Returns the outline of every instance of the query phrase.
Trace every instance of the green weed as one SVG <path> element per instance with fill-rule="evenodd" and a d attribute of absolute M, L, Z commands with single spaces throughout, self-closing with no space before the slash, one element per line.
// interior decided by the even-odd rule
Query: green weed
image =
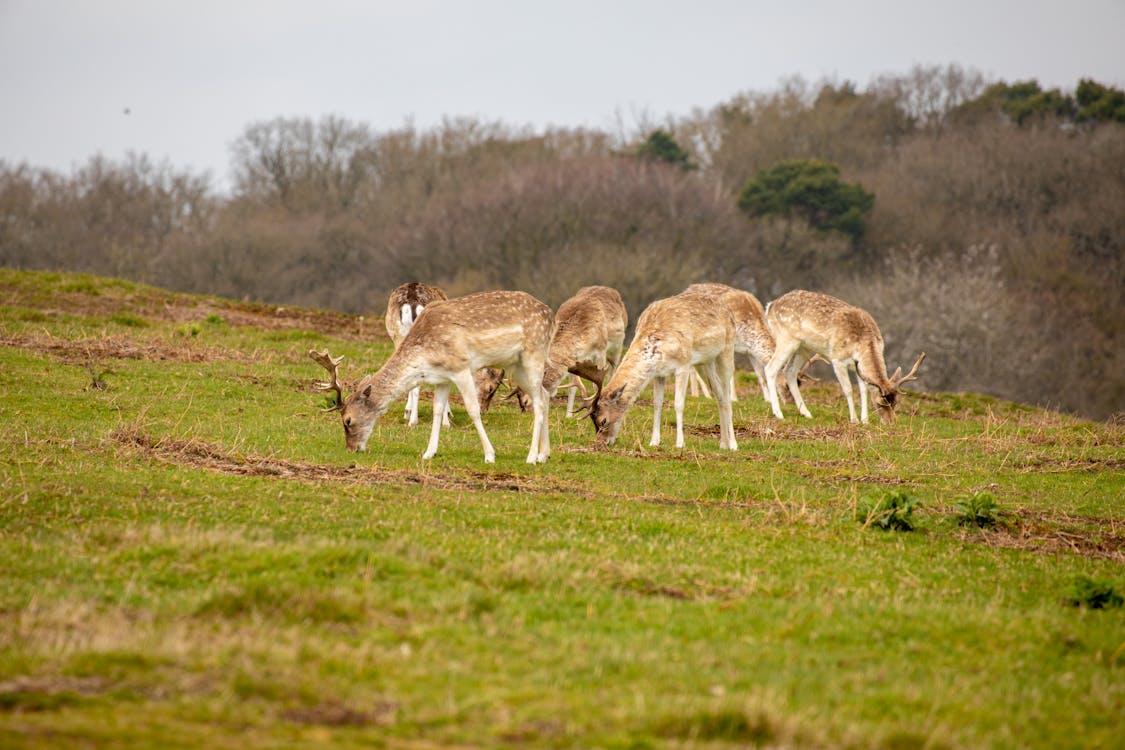
<path fill-rule="evenodd" d="M 958 514 L 957 519 L 958 525 L 982 528 L 994 526 L 999 521 L 1000 509 L 991 493 L 986 491 L 980 491 L 962 495 L 954 506 Z"/>
<path fill-rule="evenodd" d="M 915 510 L 920 504 L 919 499 L 900 490 L 895 490 L 878 497 L 866 495 L 857 502 L 856 519 L 866 527 L 872 525 L 883 530 L 912 531 L 915 527 L 913 515 Z"/>

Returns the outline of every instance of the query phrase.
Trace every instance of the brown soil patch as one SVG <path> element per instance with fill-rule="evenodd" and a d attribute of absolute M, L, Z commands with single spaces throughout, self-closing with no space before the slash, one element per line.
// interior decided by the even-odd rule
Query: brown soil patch
<path fill-rule="evenodd" d="M 236 454 L 199 440 L 186 441 L 152 437 L 135 428 L 121 428 L 112 433 L 111 438 L 117 443 L 162 461 L 234 475 L 276 477 L 316 483 L 329 482 L 370 485 L 385 484 L 400 486 L 417 486 L 442 490 L 492 491 L 543 494 L 565 494 L 587 499 L 594 497 L 595 493 L 578 483 L 544 477 L 528 477 L 510 473 L 474 471 L 468 470 L 458 474 L 408 471 L 370 467 L 326 465 L 256 456 Z M 630 493 L 597 493 L 601 497 L 622 498 L 637 502 L 664 505 L 695 505 L 701 502 L 697 499 Z M 708 499 L 703 502 L 709 507 L 747 509 L 758 508 L 773 504 L 754 501 L 728 501 Z M 668 456 L 672 460 L 684 460 L 679 456 Z"/>
<path fill-rule="evenodd" d="M 1104 472 L 1125 470 L 1125 458 L 1065 458 L 1036 456 L 1020 464 L 1021 471 L 1033 473 Z"/>
<path fill-rule="evenodd" d="M 962 540 L 983 543 L 993 547 L 1022 550 L 1046 554 L 1070 553 L 1087 557 L 1107 559 L 1125 563 L 1125 521 L 1027 509 L 1018 509 L 1007 513 L 995 527 L 984 529 L 962 529 L 961 536 Z"/>
<path fill-rule="evenodd" d="M 115 336 L 77 340 L 61 339 L 45 333 L 38 335 L 0 335 L 0 345 L 25 349 L 49 355 L 65 364 L 88 364 L 108 359 L 127 359 L 153 361 L 169 361 L 198 363 L 222 360 L 251 360 L 244 352 L 228 349 L 199 345 L 187 340 L 181 345 L 173 342 L 152 341 L 140 343 L 128 336 Z"/>
<path fill-rule="evenodd" d="M 62 313 L 98 317 L 110 317 L 119 313 L 127 313 L 147 318 L 178 323 L 201 322 L 211 315 L 219 315 L 231 326 L 250 326 L 267 329 L 292 329 L 307 330 L 350 339 L 387 338 L 381 315 L 359 316 L 329 311 L 228 300 L 158 292 L 130 294 L 119 296 L 81 292 L 52 292 L 49 305 L 44 305 L 42 299 L 17 289 L 10 290 L 1 303 L 34 308 L 48 315 Z"/>
<path fill-rule="evenodd" d="M 853 439 L 863 434 L 858 430 L 845 427 L 804 427 L 782 422 L 768 426 L 764 424 L 744 424 L 735 426 L 736 440 L 802 440 L 835 441 Z M 719 426 L 715 424 L 706 426 L 688 425 L 684 427 L 685 434 L 691 434 L 715 439 L 719 439 Z"/>
<path fill-rule="evenodd" d="M 468 471 L 463 474 L 427 473 L 369 467 L 324 465 L 264 457 L 235 454 L 199 440 L 180 441 L 168 438 L 154 438 L 136 429 L 122 428 L 112 434 L 112 440 L 161 460 L 241 476 L 270 476 L 312 482 L 328 481 L 358 484 L 390 484 L 404 486 L 412 485 L 447 490 L 498 491 L 589 495 L 580 485 L 541 477 L 525 477 L 509 473 Z"/>
<path fill-rule="evenodd" d="M 282 718 L 298 724 L 336 727 L 357 726 L 388 726 L 393 724 L 395 716 L 399 709 L 399 704 L 392 702 L 378 702 L 369 710 L 357 710 L 336 702 L 323 702 L 313 706 L 289 709 L 281 713 Z"/>

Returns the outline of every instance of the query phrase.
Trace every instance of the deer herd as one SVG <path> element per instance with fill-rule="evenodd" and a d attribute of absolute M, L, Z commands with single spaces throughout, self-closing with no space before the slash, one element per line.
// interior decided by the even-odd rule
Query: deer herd
<path fill-rule="evenodd" d="M 718 407 L 720 449 L 737 450 L 732 413 L 735 353 L 747 355 L 773 416 L 783 420 L 779 397 L 781 375 L 801 415 L 812 417 L 799 391 L 799 372 L 815 356 L 831 364 L 847 402 L 852 423 L 857 421 L 849 372 L 856 373 L 860 395 L 860 422 L 868 423 L 867 385 L 883 423 L 893 422 L 901 385 L 914 379 L 926 353 L 921 353 L 908 374 L 887 375 L 882 334 L 870 314 L 830 295 L 802 290 L 791 291 L 764 307 L 752 293 L 718 283 L 694 284 L 677 295 L 652 302 L 639 316 L 631 344 L 623 348 L 628 316 L 619 292 L 606 286 L 585 286 L 554 311 L 524 291 L 490 291 L 449 299 L 439 288 L 412 281 L 393 290 L 384 322 L 396 350 L 376 373 L 365 376 L 345 399 L 337 370 L 343 357 L 332 357 L 327 350 L 308 354 L 329 372 L 330 380 L 316 384 L 319 389 L 335 391 L 335 409 L 341 411 L 347 449 L 364 451 L 377 419 L 407 393 L 405 418 L 412 426 L 418 422 L 418 390 L 421 385 L 434 386 L 433 421 L 424 459 L 436 455 L 442 426 L 448 427 L 450 386 L 456 386 L 482 444 L 486 463 L 495 462 L 495 451 L 480 420 L 505 376 L 522 406 L 534 414 L 527 463 L 543 463 L 549 458 L 548 403 L 561 387 L 570 389 L 569 416 L 583 379 L 595 387 L 582 409 L 596 425 L 596 446 L 613 445 L 628 410 L 651 383 L 654 409 L 650 446 L 659 446 L 665 382 L 673 381 L 677 447 L 684 447 L 683 413 L 689 382 L 701 371 Z"/>

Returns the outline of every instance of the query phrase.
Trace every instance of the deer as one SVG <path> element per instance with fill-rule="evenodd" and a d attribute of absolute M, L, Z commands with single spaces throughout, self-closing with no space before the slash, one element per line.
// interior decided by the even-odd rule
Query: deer
<path fill-rule="evenodd" d="M 881 421 L 885 424 L 893 424 L 901 385 L 917 379 L 916 373 L 925 357 L 925 351 L 920 354 L 910 371 L 903 377 L 901 367 L 888 377 L 884 357 L 884 340 L 876 323 L 869 313 L 830 295 L 802 290 L 794 290 L 771 302 L 766 309 L 766 320 L 775 339 L 776 348 L 765 369 L 771 406 L 775 417 L 783 419 L 778 397 L 777 377 L 784 368 L 789 390 L 802 416 L 812 418 L 798 388 L 798 369 L 812 355 L 819 355 L 831 364 L 848 404 L 850 422 L 857 423 L 849 371 L 854 370 L 857 376 L 861 405 L 860 422 L 868 424 L 867 394 L 864 383 L 870 388 Z"/>
<path fill-rule="evenodd" d="M 749 292 L 719 283 L 697 283 L 689 286 L 684 292 L 708 296 L 729 307 L 734 317 L 736 328 L 734 351 L 748 356 L 758 381 L 765 402 L 770 403 L 764 368 L 774 353 L 775 341 L 766 321 L 764 308 L 758 299 Z M 733 380 L 730 387 L 732 401 L 737 400 Z"/>
<path fill-rule="evenodd" d="M 581 288 L 560 306 L 556 314 L 549 361 L 544 377 L 543 386 L 548 394 L 554 395 L 567 373 L 591 382 L 599 393 L 610 370 L 616 367 L 623 352 L 625 331 L 628 320 L 627 311 L 619 291 L 605 286 L 588 286 Z M 575 392 L 581 382 L 576 380 L 569 390 L 567 417 L 574 416 Z"/>
<path fill-rule="evenodd" d="M 390 359 L 374 374 L 365 376 L 345 400 L 336 370 L 342 358 L 332 358 L 328 351 L 309 351 L 310 356 L 329 371 L 331 380 L 316 384 L 321 389 L 336 391 L 336 408 L 341 411 L 347 450 L 364 452 L 377 419 L 405 392 L 423 383 L 435 385 L 434 416 L 430 437 L 423 459 L 431 459 L 437 454 L 442 416 L 448 403 L 451 386 L 456 386 L 462 395 L 466 409 L 481 439 L 486 463 L 495 463 L 495 451 L 482 424 L 473 373 L 484 367 L 505 368 L 516 383 L 530 395 L 534 415 L 531 445 L 526 461 L 530 464 L 546 462 L 550 454 L 548 426 L 548 399 L 541 385 L 547 363 L 554 317 L 550 308 L 527 293 L 515 291 L 490 291 L 433 303 L 417 318 Z"/>
<path fill-rule="evenodd" d="M 660 445 L 660 421 L 665 377 L 675 375 L 676 447 L 683 448 L 683 409 L 690 372 L 695 365 L 702 365 L 718 402 L 721 449 L 737 450 L 729 388 L 733 371 L 733 355 L 736 323 L 728 307 L 714 303 L 702 294 L 682 294 L 652 302 L 641 314 L 633 340 L 607 384 L 589 400 L 587 408 L 597 431 L 595 442 L 598 447 L 614 444 L 625 415 L 649 382 L 653 382 L 654 420 L 650 446 Z"/>
<path fill-rule="evenodd" d="M 444 291 L 437 287 L 418 282 L 407 282 L 395 288 L 389 298 L 384 320 L 387 332 L 397 350 L 415 321 L 425 308 L 432 303 L 449 299 Z M 410 426 L 418 425 L 419 387 L 410 389 L 407 398 L 404 416 Z M 442 415 L 443 427 L 450 427 L 450 415 L 448 411 Z"/>
<path fill-rule="evenodd" d="M 599 392 L 605 378 L 621 357 L 628 317 L 624 303 L 618 291 L 606 286 L 588 286 L 580 289 L 560 306 L 556 313 L 549 360 L 543 384 L 549 395 L 553 396 L 559 388 L 569 388 L 567 417 L 575 416 L 576 391 L 585 389 L 579 378 L 590 381 Z M 503 376 L 502 371 L 491 371 L 488 376 L 492 394 L 498 388 Z M 522 412 L 527 408 L 526 395 L 517 387 L 507 398 L 517 398 Z M 573 376 L 573 383 L 562 384 L 569 376 Z"/>

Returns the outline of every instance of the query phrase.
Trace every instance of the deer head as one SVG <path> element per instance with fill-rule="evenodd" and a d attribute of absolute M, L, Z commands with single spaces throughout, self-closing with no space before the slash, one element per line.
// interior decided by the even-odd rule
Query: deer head
<path fill-rule="evenodd" d="M 584 402 L 583 410 L 587 411 L 596 429 L 596 437 L 595 442 L 598 447 L 603 447 L 614 443 L 619 433 L 628 405 L 623 397 L 625 387 L 619 387 L 611 391 L 605 392 L 599 391 L 592 397 Z"/>
<path fill-rule="evenodd" d="M 872 388 L 873 401 L 883 424 L 892 424 L 895 420 L 895 410 L 897 406 L 900 385 L 917 379 L 916 373 L 925 357 L 925 352 L 922 352 L 907 375 L 901 375 L 902 370 L 899 366 L 889 380 L 890 387 L 885 390 L 878 388 Z"/>
<path fill-rule="evenodd" d="M 483 414 L 489 410 L 491 403 L 503 380 L 504 370 L 496 368 L 484 368 L 474 373 L 474 378 L 480 410 Z"/>
<path fill-rule="evenodd" d="M 370 401 L 371 384 L 344 398 L 338 376 L 338 367 L 344 358 L 344 354 L 333 358 L 326 349 L 320 353 L 310 349 L 309 356 L 329 372 L 331 380 L 314 382 L 314 386 L 319 390 L 334 391 L 336 395 L 335 404 L 323 411 L 340 411 L 344 428 L 347 449 L 353 451 L 363 451 L 376 419 L 385 411 L 385 404 L 382 409 Z"/>

